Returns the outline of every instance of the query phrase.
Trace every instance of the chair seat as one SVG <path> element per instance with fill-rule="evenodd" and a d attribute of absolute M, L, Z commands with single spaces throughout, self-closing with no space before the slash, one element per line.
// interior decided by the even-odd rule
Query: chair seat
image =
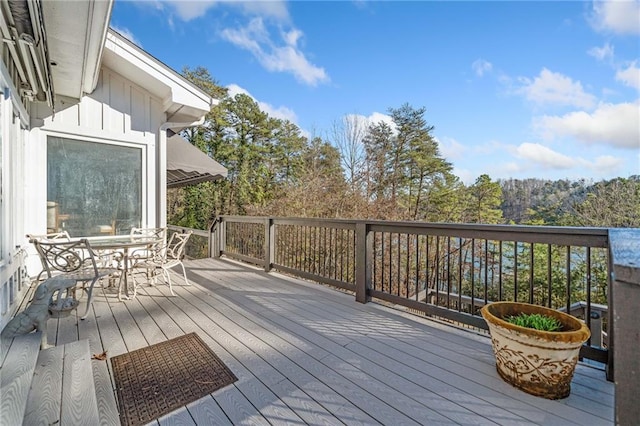
<path fill-rule="evenodd" d="M 92 268 L 86 268 L 88 269 L 79 270 L 72 272 L 62 273 L 59 275 L 78 281 L 86 281 L 93 280 L 96 276 L 96 271 Z M 113 274 L 119 271 L 115 268 L 97 268 L 97 277 L 99 278 Z"/>

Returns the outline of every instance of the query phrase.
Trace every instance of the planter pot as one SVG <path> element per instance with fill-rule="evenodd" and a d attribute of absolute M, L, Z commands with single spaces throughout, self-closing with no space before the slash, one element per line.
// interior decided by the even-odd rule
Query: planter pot
<path fill-rule="evenodd" d="M 590 331 L 583 322 L 568 314 L 540 306 L 514 302 L 496 302 L 483 306 L 481 313 L 488 325 L 491 336 L 497 371 L 504 380 L 528 393 L 550 399 L 566 398 L 570 392 L 570 387 L 581 346 L 590 336 Z M 547 315 L 561 321 L 562 331 L 550 332 L 521 327 L 510 323 L 502 319 L 511 316 L 515 316 L 521 313 Z"/>

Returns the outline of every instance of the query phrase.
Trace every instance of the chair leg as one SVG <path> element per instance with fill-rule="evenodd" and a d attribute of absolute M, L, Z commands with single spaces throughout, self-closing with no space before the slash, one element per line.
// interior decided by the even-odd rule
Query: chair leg
<path fill-rule="evenodd" d="M 188 286 L 191 285 L 188 280 L 186 275 L 186 271 L 184 266 L 182 262 L 180 262 L 180 264 L 182 268 L 185 284 L 186 285 Z"/>
<path fill-rule="evenodd" d="M 89 311 L 92 301 L 92 295 L 94 286 L 98 279 L 98 277 L 94 278 L 89 287 L 87 291 L 87 305 L 84 314 L 81 318 L 81 320 L 85 320 L 88 315 Z"/>
<path fill-rule="evenodd" d="M 169 286 L 170 292 L 172 296 L 175 296 L 175 293 L 173 292 L 171 279 L 170 276 L 170 272 L 167 270 L 169 269 L 162 267 L 163 275 L 165 278 Z"/>

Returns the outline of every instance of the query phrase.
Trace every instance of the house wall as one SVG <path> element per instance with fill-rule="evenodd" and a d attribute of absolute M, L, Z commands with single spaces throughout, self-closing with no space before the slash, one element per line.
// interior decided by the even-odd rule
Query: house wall
<path fill-rule="evenodd" d="M 155 226 L 157 221 L 156 204 L 157 144 L 159 129 L 165 118 L 161 100 L 142 88 L 129 81 L 113 70 L 102 67 L 97 86 L 93 93 L 84 96 L 80 101 L 72 99 L 57 99 L 55 114 L 46 104 L 40 103 L 31 105 L 31 129 L 27 150 L 27 167 L 30 171 L 24 183 L 28 189 L 25 209 L 26 219 L 25 234 L 44 234 L 47 230 L 47 136 L 55 136 L 84 141 L 124 145 L 142 149 L 142 226 Z M 27 263 L 29 275 L 34 276 L 41 270 L 34 249 L 27 243 L 29 256 Z"/>
<path fill-rule="evenodd" d="M 206 94 L 176 80 L 176 74 L 117 35 L 111 34 L 107 42 L 97 85 L 94 91 L 78 100 L 57 95 L 55 109 L 44 103 L 34 102 L 20 93 L 19 70 L 8 51 L 8 43 L 0 43 L 0 174 L 1 179 L 0 206 L 0 330 L 13 315 L 27 288 L 31 278 L 37 276 L 41 269 L 40 261 L 32 245 L 26 238 L 26 234 L 45 234 L 47 230 L 47 141 L 49 136 L 61 138 L 139 148 L 142 160 L 141 226 L 163 226 L 166 221 L 166 165 L 166 127 L 181 128 L 197 119 L 206 112 L 210 100 Z"/>
<path fill-rule="evenodd" d="M 15 67 L 2 42 L 0 49 L 2 60 L 0 64 L 0 330 L 13 315 L 22 296 L 28 287 L 27 271 L 25 266 L 26 254 L 23 242 L 25 198 L 23 184 L 26 172 L 26 144 L 29 134 L 25 124 L 29 122 L 24 102 L 14 84 Z"/>

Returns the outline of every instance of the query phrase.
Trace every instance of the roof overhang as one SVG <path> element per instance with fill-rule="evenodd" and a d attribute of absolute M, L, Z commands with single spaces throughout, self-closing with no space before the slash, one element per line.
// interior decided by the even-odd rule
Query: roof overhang
<path fill-rule="evenodd" d="M 167 188 L 174 188 L 181 187 L 207 181 L 213 181 L 227 177 L 227 169 L 201 151 L 178 134 L 167 138 Z"/>
<path fill-rule="evenodd" d="M 162 106 L 167 122 L 186 123 L 197 121 L 203 117 L 217 101 L 167 66 L 110 28 L 107 34 L 103 56 L 103 65 L 109 68 L 148 91 L 162 100 Z"/>
<path fill-rule="evenodd" d="M 113 0 L 103 0 L 99 1 L 42 1 L 42 11 L 45 24 L 49 59 L 55 94 L 72 98 L 79 99 L 86 93 L 90 93 L 95 89 L 98 80 L 102 53 L 110 19 L 113 4 Z"/>

